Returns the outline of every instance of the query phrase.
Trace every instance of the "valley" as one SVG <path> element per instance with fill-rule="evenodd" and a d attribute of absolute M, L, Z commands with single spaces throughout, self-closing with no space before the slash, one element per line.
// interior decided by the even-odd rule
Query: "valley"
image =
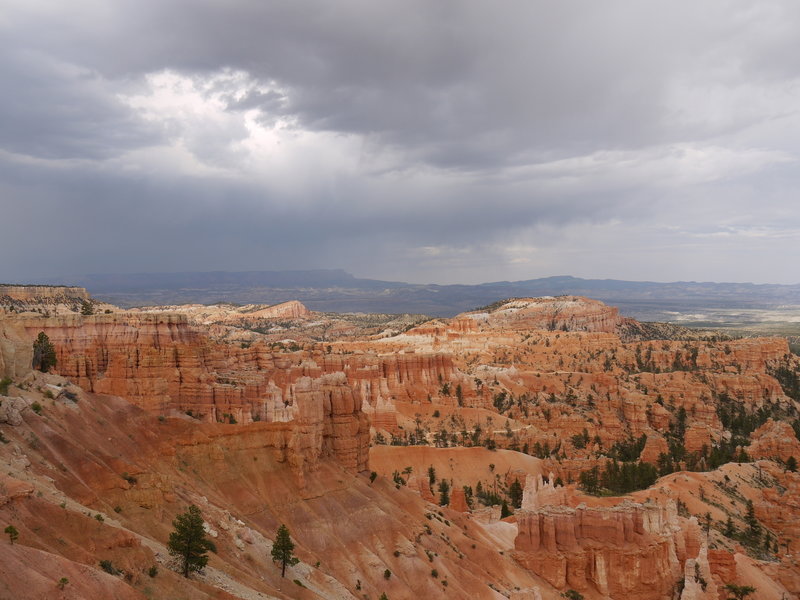
<path fill-rule="evenodd" d="M 278 305 L 174 304 L 126 309 L 94 299 L 82 288 L 6 286 L 0 288 L 0 461 L 0 526 L 14 525 L 20 537 L 0 554 L 0 598 L 349 598 L 634 599 L 726 600 L 731 590 L 752 586 L 751 600 L 780 600 L 800 594 L 800 473 L 800 361 L 783 337 L 736 337 L 726 332 L 636 321 L 608 304 L 581 296 L 535 297 L 504 300 L 453 316 L 319 313 L 292 299 Z M 166 548 L 173 520 L 191 504 L 198 506 L 216 547 L 204 571 L 184 579 Z M 283 576 L 269 556 L 281 523 L 292 533 L 298 560 Z M 34 341 L 42 333 L 53 347 L 55 366 L 34 370 Z"/>

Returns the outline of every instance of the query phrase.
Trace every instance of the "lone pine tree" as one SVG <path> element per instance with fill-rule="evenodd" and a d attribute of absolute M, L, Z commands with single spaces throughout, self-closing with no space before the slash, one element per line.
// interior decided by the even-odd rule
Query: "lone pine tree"
<path fill-rule="evenodd" d="M 300 560 L 293 556 L 294 544 L 291 539 L 288 529 L 284 524 L 281 524 L 277 531 L 271 554 L 273 561 L 281 565 L 281 576 L 285 577 L 286 565 L 296 565 Z"/>
<path fill-rule="evenodd" d="M 46 373 L 50 368 L 55 366 L 57 361 L 56 356 L 55 349 L 48 337 L 44 332 L 40 332 L 33 344 L 33 356 L 32 367 Z"/>
<path fill-rule="evenodd" d="M 173 523 L 175 530 L 169 535 L 168 548 L 169 553 L 181 560 L 181 569 L 184 577 L 188 578 L 191 571 L 199 571 L 205 567 L 208 561 L 207 551 L 217 551 L 214 543 L 206 537 L 203 527 L 203 520 L 200 509 L 196 505 L 191 505 L 186 512 L 177 516 Z"/>

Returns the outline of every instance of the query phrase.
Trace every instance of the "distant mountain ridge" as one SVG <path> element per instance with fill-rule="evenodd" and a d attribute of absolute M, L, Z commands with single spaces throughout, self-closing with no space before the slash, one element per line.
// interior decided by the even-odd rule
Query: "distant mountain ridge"
<path fill-rule="evenodd" d="M 400 282 L 358 278 L 341 269 L 325 270 L 314 270 L 229 272 L 225 271 L 121 274 L 95 274 L 45 281 L 52 284 L 58 283 L 82 286 L 101 299 L 124 306 L 227 302 L 242 303 L 277 303 L 297 299 L 314 311 L 340 312 L 418 313 L 448 317 L 504 298 L 571 294 L 591 297 L 619 307 L 624 314 L 648 321 L 675 309 L 682 311 L 712 307 L 731 309 L 770 308 L 785 305 L 800 305 L 800 285 L 698 282 L 658 282 L 587 279 L 565 276 L 556 276 L 520 281 L 503 281 L 472 285 L 411 284 Z"/>

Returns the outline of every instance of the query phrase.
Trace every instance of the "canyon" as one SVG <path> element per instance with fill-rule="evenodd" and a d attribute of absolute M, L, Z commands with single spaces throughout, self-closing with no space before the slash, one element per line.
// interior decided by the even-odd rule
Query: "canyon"
<path fill-rule="evenodd" d="M 798 410 L 800 363 L 783 338 L 733 338 L 635 322 L 599 301 L 576 296 L 509 299 L 447 319 L 353 318 L 311 312 L 297 301 L 275 306 L 176 305 L 125 310 L 93 300 L 83 288 L 4 287 L 0 294 L 0 433 L 0 525 L 14 524 L 21 536 L 0 555 L 0 597 L 207 598 L 468 598 L 556 599 L 564 597 L 698 600 L 727 598 L 727 585 L 752 586 L 756 600 L 791 598 L 800 593 L 799 475 L 790 463 L 800 459 Z M 198 505 L 217 548 L 204 572 L 186 580 L 177 573 L 165 547 L 173 519 L 190 504 Z M 587 473 L 605 474 L 611 463 L 653 470 L 653 480 L 623 492 L 587 490 Z M 289 527 L 300 559 L 283 580 L 268 556 L 279 524 Z M 46 373 L 32 369 L 34 341 L 41 333 L 52 343 L 57 364 Z M 120 573 L 103 572 L 99 561 L 112 561 Z M 71 582 L 62 590 L 55 585 L 62 576 Z"/>

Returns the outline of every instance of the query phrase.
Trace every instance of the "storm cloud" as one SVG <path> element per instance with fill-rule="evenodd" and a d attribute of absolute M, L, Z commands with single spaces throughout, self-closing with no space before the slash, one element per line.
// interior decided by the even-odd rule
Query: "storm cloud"
<path fill-rule="evenodd" d="M 738 2 L 388 2 L 126 1 L 0 2 L 0 205 L 2 209 L 0 280 L 26 280 L 68 273 L 343 268 L 363 277 L 446 283 L 530 278 L 555 274 L 657 280 L 688 279 L 797 283 L 796 271 L 787 267 L 800 242 L 800 214 L 795 197 L 800 181 L 800 5 L 790 1 Z"/>

